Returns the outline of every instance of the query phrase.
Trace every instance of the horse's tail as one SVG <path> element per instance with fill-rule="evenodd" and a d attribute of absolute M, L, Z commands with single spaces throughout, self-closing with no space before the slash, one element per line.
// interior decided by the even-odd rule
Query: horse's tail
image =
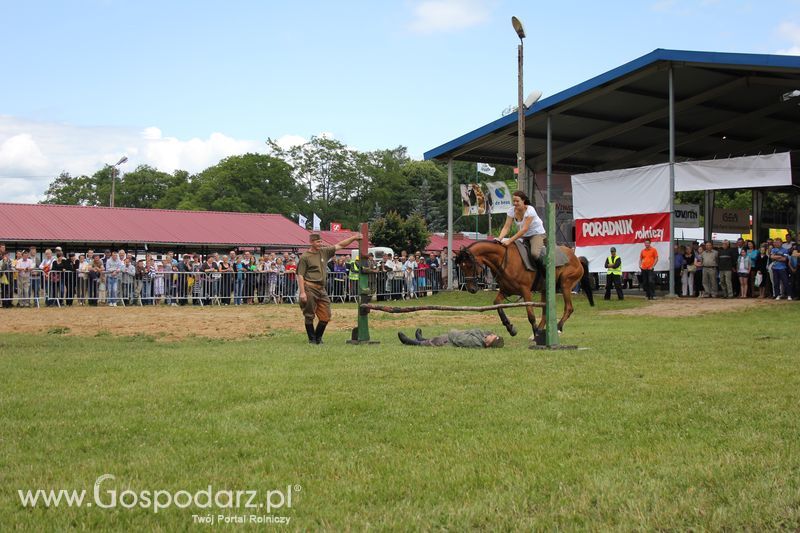
<path fill-rule="evenodd" d="M 586 295 L 591 307 L 594 306 L 594 301 L 592 291 L 591 275 L 589 271 L 589 266 L 588 261 L 586 257 L 581 256 L 579 259 L 583 267 L 584 271 L 582 278 L 581 276 L 580 284 L 582 289 Z"/>

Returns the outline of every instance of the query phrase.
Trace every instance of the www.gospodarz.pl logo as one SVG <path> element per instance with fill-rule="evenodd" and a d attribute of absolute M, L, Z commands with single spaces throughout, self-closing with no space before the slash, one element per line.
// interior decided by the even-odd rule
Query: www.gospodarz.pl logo
<path fill-rule="evenodd" d="M 18 490 L 18 496 L 23 507 L 94 507 L 104 509 L 132 509 L 136 508 L 147 509 L 154 513 L 173 507 L 179 508 L 254 510 L 270 514 L 278 510 L 287 510 L 292 508 L 293 500 L 302 489 L 301 485 L 287 485 L 285 489 L 273 489 L 265 491 L 220 489 L 215 491 L 211 485 L 197 491 L 181 490 L 174 491 L 159 489 L 134 490 L 129 488 L 122 490 L 110 487 L 110 482 L 117 478 L 111 474 L 105 474 L 97 477 L 90 498 L 86 489 L 36 489 Z"/>

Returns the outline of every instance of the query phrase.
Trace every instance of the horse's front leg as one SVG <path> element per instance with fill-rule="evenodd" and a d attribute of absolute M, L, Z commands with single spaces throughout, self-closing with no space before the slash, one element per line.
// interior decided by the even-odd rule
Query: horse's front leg
<path fill-rule="evenodd" d="M 497 310 L 502 324 L 503 324 L 508 332 L 512 336 L 517 336 L 517 330 L 509 320 L 502 308 Z M 500 304 L 504 301 L 505 297 L 503 293 L 498 291 L 498 293 L 494 301 L 495 306 L 496 305 Z"/>

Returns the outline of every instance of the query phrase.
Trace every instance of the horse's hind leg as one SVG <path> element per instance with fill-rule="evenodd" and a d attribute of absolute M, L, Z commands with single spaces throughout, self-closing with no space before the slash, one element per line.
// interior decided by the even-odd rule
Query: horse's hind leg
<path fill-rule="evenodd" d="M 517 334 L 517 330 L 509 320 L 502 308 L 497 310 L 501 321 L 510 335 L 515 337 Z M 499 291 L 494 301 L 495 305 L 502 303 L 505 298 L 505 296 Z"/>

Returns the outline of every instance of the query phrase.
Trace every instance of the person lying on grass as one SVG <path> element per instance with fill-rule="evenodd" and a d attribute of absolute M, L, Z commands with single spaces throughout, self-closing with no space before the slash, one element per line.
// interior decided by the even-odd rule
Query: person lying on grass
<path fill-rule="evenodd" d="M 433 346 L 437 347 L 449 345 L 468 348 L 501 348 L 505 345 L 503 338 L 489 331 L 485 331 L 477 329 L 463 330 L 452 330 L 448 333 L 428 339 L 423 338 L 422 329 L 417 329 L 415 333 L 415 339 L 411 339 L 402 332 L 398 332 L 398 336 L 402 344 L 408 345 L 429 346 Z"/>

